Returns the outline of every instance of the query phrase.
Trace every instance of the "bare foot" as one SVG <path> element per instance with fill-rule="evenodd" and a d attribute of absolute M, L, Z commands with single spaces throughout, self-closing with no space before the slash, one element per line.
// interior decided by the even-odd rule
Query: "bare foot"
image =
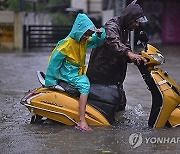
<path fill-rule="evenodd" d="M 78 127 L 83 130 L 85 131 L 89 131 L 94 130 L 92 128 L 88 126 L 87 122 L 83 120 L 82 120 L 78 123 Z"/>

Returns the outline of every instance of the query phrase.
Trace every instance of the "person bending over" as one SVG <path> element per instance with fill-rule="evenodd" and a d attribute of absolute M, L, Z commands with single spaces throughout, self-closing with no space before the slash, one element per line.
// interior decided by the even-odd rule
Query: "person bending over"
<path fill-rule="evenodd" d="M 142 8 L 138 4 L 130 3 L 125 9 L 120 16 L 115 17 L 106 22 L 104 26 L 106 32 L 106 36 L 103 42 L 96 48 L 91 52 L 87 73 L 87 75 L 91 83 L 105 85 L 106 91 L 109 87 L 109 93 L 114 90 L 110 89 L 114 86 L 117 91 L 117 96 L 115 96 L 119 99 L 118 103 L 117 110 L 118 111 L 124 110 L 126 105 L 126 98 L 125 93 L 123 89 L 123 83 L 125 79 L 127 68 L 127 63 L 136 60 L 138 64 L 143 60 L 146 64 L 146 59 L 140 55 L 133 53 L 130 47 L 129 42 L 129 36 L 130 32 L 139 26 L 141 22 L 147 22 L 147 18 L 144 16 Z M 114 95 L 116 94 L 111 94 Z"/>

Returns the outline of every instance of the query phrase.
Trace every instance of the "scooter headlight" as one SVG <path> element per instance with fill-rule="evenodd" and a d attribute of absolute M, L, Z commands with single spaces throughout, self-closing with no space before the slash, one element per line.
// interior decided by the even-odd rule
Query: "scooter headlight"
<path fill-rule="evenodd" d="M 165 63 L 165 58 L 159 53 L 151 55 L 150 55 L 153 59 L 157 61 L 161 64 Z"/>

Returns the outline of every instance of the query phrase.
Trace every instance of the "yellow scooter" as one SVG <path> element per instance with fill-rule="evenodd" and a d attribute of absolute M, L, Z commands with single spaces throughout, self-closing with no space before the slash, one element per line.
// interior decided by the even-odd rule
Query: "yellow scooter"
<path fill-rule="evenodd" d="M 164 58 L 158 49 L 149 44 L 147 44 L 148 40 L 147 35 L 142 31 L 139 38 L 140 42 L 143 46 L 145 50 L 141 52 L 141 55 L 147 59 L 147 61 L 148 61 L 146 65 L 143 64 L 137 65 L 139 70 L 141 73 L 143 78 L 152 94 L 152 106 L 148 123 L 150 127 L 157 128 L 161 128 L 165 126 L 165 125 L 169 125 L 173 127 L 179 126 L 180 124 L 180 86 L 169 76 L 167 72 L 163 72 L 160 68 L 156 68 L 155 66 L 160 65 L 164 63 Z"/>
<path fill-rule="evenodd" d="M 143 64 L 137 65 L 141 73 L 143 78 L 150 90 L 152 95 L 152 106 L 150 115 L 148 123 L 150 127 L 159 128 L 164 127 L 167 123 L 174 127 L 180 125 L 180 86 L 172 80 L 169 76 L 167 72 L 164 72 L 160 69 L 154 67 L 161 64 L 164 62 L 164 58 L 161 54 L 159 50 L 147 43 L 148 41 L 147 37 L 145 33 L 141 32 L 140 35 L 140 43 L 144 46 L 144 50 L 140 54 L 145 57 L 148 61 L 146 65 Z M 67 125 L 76 125 L 79 118 L 79 97 L 78 99 L 79 94 L 77 90 L 70 85 L 60 80 L 58 85 L 52 88 L 45 88 L 45 76 L 43 72 L 38 71 L 37 74 L 39 80 L 42 85 L 41 87 L 30 92 L 21 99 L 21 104 L 25 105 L 29 110 L 31 112 L 34 114 L 31 119 L 31 123 L 35 123 L 39 121 L 44 117 L 54 120 Z M 109 126 L 113 124 L 116 111 L 117 107 L 117 100 L 116 102 L 113 94 L 113 96 L 109 94 L 104 90 L 100 90 L 99 85 L 95 84 L 91 84 L 91 87 L 85 116 L 87 121 L 89 125 L 99 125 Z M 98 94 L 101 93 L 101 96 Z"/>
<path fill-rule="evenodd" d="M 65 82 L 60 80 L 58 85 L 52 88 L 46 88 L 45 85 L 45 75 L 43 72 L 37 71 L 37 75 L 39 80 L 42 85 L 41 87 L 32 91 L 31 91 L 21 99 L 21 104 L 25 105 L 29 110 L 31 112 L 34 114 L 31 119 L 31 123 L 37 123 L 44 117 L 54 120 L 67 125 L 77 125 L 77 122 L 79 118 L 79 92 L 73 87 Z M 88 103 L 86 107 L 86 109 L 85 118 L 89 125 L 99 125 L 109 126 L 114 122 L 114 118 L 116 111 L 116 106 L 117 106 L 116 102 L 108 101 L 109 98 L 105 99 L 110 95 L 106 95 L 105 98 L 100 98 L 97 93 L 98 89 L 97 85 L 95 85 L 91 84 L 90 96 L 88 99 Z M 93 86 L 93 91 L 92 89 Z"/>

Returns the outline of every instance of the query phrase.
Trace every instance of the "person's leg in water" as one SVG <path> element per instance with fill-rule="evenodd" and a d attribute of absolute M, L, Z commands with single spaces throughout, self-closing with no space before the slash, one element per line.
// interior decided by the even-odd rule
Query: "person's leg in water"
<path fill-rule="evenodd" d="M 80 120 L 78 124 L 79 124 L 80 128 L 86 131 L 88 131 L 92 130 L 92 128 L 88 126 L 88 125 L 85 118 L 86 105 L 87 101 L 88 95 L 80 94 L 79 104 L 79 108 Z"/>
<path fill-rule="evenodd" d="M 92 130 L 88 125 L 85 118 L 86 105 L 88 97 L 88 95 L 90 88 L 90 84 L 89 80 L 86 75 L 83 75 L 79 76 L 73 77 L 70 83 L 76 88 L 77 88 L 80 93 L 79 102 L 79 118 L 78 125 L 74 127 L 82 131 L 87 131 Z"/>

